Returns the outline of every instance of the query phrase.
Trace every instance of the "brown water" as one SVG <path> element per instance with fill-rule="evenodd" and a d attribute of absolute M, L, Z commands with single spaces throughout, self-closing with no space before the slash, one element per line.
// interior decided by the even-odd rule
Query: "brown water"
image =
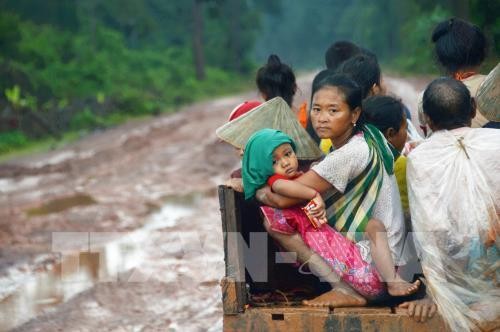
<path fill-rule="evenodd" d="M 86 194 L 75 194 L 75 195 L 58 199 L 55 199 L 48 202 L 39 207 L 30 209 L 26 212 L 30 216 L 38 216 L 61 212 L 69 209 L 73 207 L 80 206 L 92 205 L 97 203 L 94 198 Z"/>
<path fill-rule="evenodd" d="M 160 282 L 166 284 L 179 284 L 179 273 L 184 274 L 188 273 L 198 288 L 210 287 L 216 289 L 211 300 L 218 301 L 218 279 L 223 270 L 221 253 L 215 256 L 213 263 L 219 262 L 219 267 L 209 274 L 202 250 L 208 246 L 201 243 L 200 233 L 185 230 L 178 226 L 191 217 L 196 217 L 196 206 L 207 204 L 207 200 L 200 193 L 184 196 L 168 196 L 168 202 L 149 218 L 148 222 L 142 228 L 130 233 L 114 233 L 60 232 L 52 234 L 52 252 L 60 252 L 60 263 L 48 265 L 44 271 L 25 273 L 18 273 L 13 276 L 21 284 L 0 302 L 0 331 L 6 331 L 20 325 L 34 317 L 55 311 L 57 306 L 70 300 L 78 294 L 103 283 L 141 283 Z M 217 241 L 210 241 L 211 251 L 219 251 L 220 245 Z M 187 287 L 183 286 L 178 289 L 193 290 L 191 285 Z M 7 285 L 6 280 L 0 281 L 0 285 Z M 204 272 L 193 270 L 201 268 Z M 209 307 L 218 308 L 211 303 Z M 191 255 L 198 252 L 199 256 Z M 193 260 L 198 262 L 190 264 Z"/>

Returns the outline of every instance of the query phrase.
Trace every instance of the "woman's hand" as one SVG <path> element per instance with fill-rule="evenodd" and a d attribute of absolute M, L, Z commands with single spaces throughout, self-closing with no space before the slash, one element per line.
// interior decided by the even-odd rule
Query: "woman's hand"
<path fill-rule="evenodd" d="M 427 296 L 424 298 L 419 300 L 409 301 L 403 303 L 398 306 L 400 308 L 406 308 L 408 313 L 408 317 L 413 317 L 414 320 L 418 322 L 424 322 L 429 319 L 433 317 L 437 310 L 437 307 L 433 301 Z"/>
<path fill-rule="evenodd" d="M 270 187 L 267 185 L 257 190 L 255 195 L 256 199 L 265 205 L 273 206 L 271 205 L 273 205 L 269 197 L 272 192 Z"/>

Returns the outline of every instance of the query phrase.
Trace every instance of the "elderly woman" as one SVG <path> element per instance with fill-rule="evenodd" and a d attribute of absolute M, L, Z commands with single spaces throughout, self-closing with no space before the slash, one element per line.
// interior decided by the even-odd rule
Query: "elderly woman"
<path fill-rule="evenodd" d="M 425 91 L 423 97 L 423 111 L 428 123 L 434 134 L 411 152 L 408 159 L 407 170 L 409 200 L 417 247 L 420 251 L 423 270 L 428 282 L 428 289 L 440 312 L 449 325 L 451 331 L 496 330 L 494 326 L 487 325 L 496 321 L 497 327 L 500 314 L 499 268 L 498 245 L 500 198 L 500 131 L 495 129 L 471 128 L 471 119 L 476 115 L 475 104 L 468 89 L 462 82 L 449 78 L 440 78 L 432 82 Z"/>

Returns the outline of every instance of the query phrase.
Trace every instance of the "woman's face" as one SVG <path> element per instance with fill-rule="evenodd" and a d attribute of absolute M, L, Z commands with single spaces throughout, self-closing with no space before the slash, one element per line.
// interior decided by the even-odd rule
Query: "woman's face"
<path fill-rule="evenodd" d="M 323 139 L 326 138 L 330 138 L 335 145 L 335 141 L 345 138 L 346 135 L 352 131 L 353 125 L 359 117 L 360 113 L 359 107 L 352 111 L 347 103 L 346 104 L 344 93 L 336 87 L 326 86 L 317 91 L 313 97 L 311 113 L 311 119 L 313 127 L 319 137 Z"/>

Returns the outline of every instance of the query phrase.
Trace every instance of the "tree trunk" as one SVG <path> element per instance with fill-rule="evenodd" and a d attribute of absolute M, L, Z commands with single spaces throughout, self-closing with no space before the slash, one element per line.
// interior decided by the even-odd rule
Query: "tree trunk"
<path fill-rule="evenodd" d="M 243 57 L 241 43 L 241 28 L 240 23 L 241 11 L 240 0 L 228 0 L 229 24 L 230 28 L 229 35 L 229 43 L 231 55 L 232 63 L 232 69 L 237 72 L 242 72 L 242 61 L 241 61 Z"/>
<path fill-rule="evenodd" d="M 193 28 L 192 32 L 193 40 L 193 56 L 195 64 L 196 78 L 199 80 L 205 80 L 205 62 L 203 46 L 203 13 L 202 0 L 193 0 L 193 8 L 192 12 L 193 20 Z"/>

